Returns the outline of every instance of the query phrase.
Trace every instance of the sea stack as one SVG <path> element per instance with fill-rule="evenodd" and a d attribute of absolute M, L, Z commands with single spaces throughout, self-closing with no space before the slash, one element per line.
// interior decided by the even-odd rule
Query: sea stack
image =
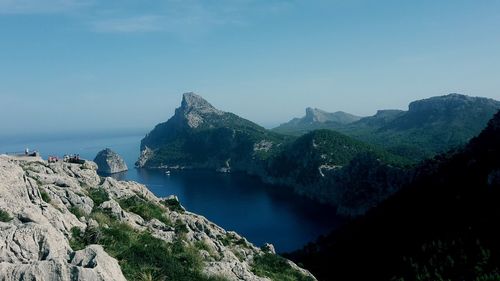
<path fill-rule="evenodd" d="M 98 166 L 98 172 L 106 174 L 112 174 L 121 172 L 129 170 L 125 162 L 121 156 L 115 152 L 108 148 L 106 148 L 98 153 L 94 160 L 94 161 Z"/>

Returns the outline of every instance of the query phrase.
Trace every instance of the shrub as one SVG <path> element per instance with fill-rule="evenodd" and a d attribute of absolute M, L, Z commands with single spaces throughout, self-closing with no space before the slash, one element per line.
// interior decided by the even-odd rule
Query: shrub
<path fill-rule="evenodd" d="M 102 188 L 97 188 L 99 189 L 91 189 L 89 192 L 89 196 L 93 201 L 95 206 L 98 206 L 107 201 L 111 199 L 110 198 L 108 192 Z"/>
<path fill-rule="evenodd" d="M 255 257 L 252 267 L 252 271 L 257 275 L 263 277 L 267 277 L 274 281 L 311 281 L 315 279 L 309 277 L 294 269 L 290 265 L 287 260 L 277 255 L 267 253 L 262 255 Z"/>
<path fill-rule="evenodd" d="M 245 239 L 243 238 L 238 238 L 232 233 L 228 233 L 224 236 L 220 236 L 220 234 L 217 238 L 221 241 L 224 246 L 237 245 L 248 248 L 248 245 Z"/>
<path fill-rule="evenodd" d="M 141 217 L 146 220 L 150 220 L 154 218 L 157 219 L 167 225 L 172 225 L 172 222 L 166 216 L 165 211 L 159 206 L 155 204 L 137 196 L 133 196 L 128 198 L 120 200 L 118 202 L 123 209 L 135 213 Z"/>
<path fill-rule="evenodd" d="M 9 213 L 1 209 L 0 210 L 0 221 L 3 222 L 8 222 L 12 220 L 13 219 L 9 214 Z"/>
<path fill-rule="evenodd" d="M 180 220 L 176 220 L 174 227 L 177 234 L 185 234 L 189 232 L 187 225 Z"/>
<path fill-rule="evenodd" d="M 51 202 L 51 199 L 49 195 L 45 189 L 41 188 L 40 189 L 40 193 L 41 197 L 44 202 L 49 203 Z"/>
<path fill-rule="evenodd" d="M 69 239 L 69 243 L 71 247 L 74 251 L 77 251 L 85 248 L 86 245 L 84 240 L 83 239 L 83 235 L 81 229 L 78 227 L 74 227 L 72 228 L 71 229 L 71 233 L 72 235 L 70 241 Z"/>
<path fill-rule="evenodd" d="M 86 215 L 82 209 L 76 206 L 73 206 L 68 209 L 68 210 L 75 215 L 78 219 L 82 217 L 85 217 Z"/>
<path fill-rule="evenodd" d="M 174 211 L 180 213 L 184 213 L 185 211 L 178 200 L 174 199 L 168 199 L 161 201 L 161 203 L 172 211 Z"/>
<path fill-rule="evenodd" d="M 91 213 L 91 217 L 95 219 L 100 223 L 106 223 L 107 227 L 102 227 L 102 224 L 98 229 L 98 241 L 110 255 L 116 258 L 119 262 L 125 277 L 129 280 L 168 280 L 189 281 L 193 280 L 210 281 L 221 281 L 225 279 L 218 277 L 208 277 L 202 274 L 201 270 L 203 265 L 202 259 L 196 248 L 189 246 L 183 241 L 178 239 L 170 244 L 153 236 L 148 232 L 139 232 L 128 225 L 120 222 L 101 211 Z M 96 230 L 89 227 L 85 233 L 81 233 L 81 229 L 75 228 L 72 231 L 73 237 L 71 241 L 71 245 L 73 249 L 80 249 L 91 243 L 95 240 Z"/>

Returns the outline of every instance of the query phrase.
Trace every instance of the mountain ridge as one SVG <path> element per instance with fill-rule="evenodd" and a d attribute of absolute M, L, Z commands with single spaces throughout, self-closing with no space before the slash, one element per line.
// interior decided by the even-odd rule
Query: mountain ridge
<path fill-rule="evenodd" d="M 335 130 L 368 143 L 385 148 L 392 152 L 401 156 L 410 156 L 415 162 L 464 144 L 482 130 L 490 119 L 500 107 L 500 102 L 490 98 L 476 97 L 453 93 L 447 95 L 432 97 L 411 102 L 406 110 L 379 110 L 375 115 L 361 118 L 356 121 L 346 124 L 331 122 L 318 122 L 298 124 L 291 123 L 286 127 L 279 127 L 272 129 L 277 132 L 299 135 L 318 128 Z"/>

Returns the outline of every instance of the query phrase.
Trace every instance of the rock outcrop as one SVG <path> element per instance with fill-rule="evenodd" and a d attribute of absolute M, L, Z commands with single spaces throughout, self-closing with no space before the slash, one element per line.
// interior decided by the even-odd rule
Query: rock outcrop
<path fill-rule="evenodd" d="M 106 148 L 98 153 L 93 161 L 98 165 L 98 172 L 105 174 L 112 174 L 127 171 L 128 167 L 123 159 L 120 155 L 108 148 Z"/>
<path fill-rule="evenodd" d="M 118 181 L 112 178 L 102 178 L 96 172 L 96 165 L 89 161 L 83 165 L 64 163 L 49 163 L 39 160 L 16 159 L 0 154 L 0 280 L 114 280 L 137 279 L 130 271 L 130 264 L 125 272 L 121 265 L 129 262 L 123 256 L 116 253 L 112 246 L 123 241 L 106 238 L 102 235 L 120 235 L 119 231 L 125 231 L 123 240 L 129 235 L 149 237 L 150 241 L 158 241 L 169 247 L 185 247 L 190 255 L 197 255 L 202 263 L 201 275 L 221 277 L 230 280 L 270 280 L 264 276 L 258 276 L 252 271 L 254 258 L 267 253 L 255 247 L 244 238 L 233 232 L 228 232 L 201 216 L 185 211 L 175 197 L 161 199 L 152 194 L 145 186 L 134 182 Z M 313 280 L 313 276 L 289 261 L 289 267 Z M 146 207 L 154 211 L 155 216 L 151 217 L 152 212 L 143 212 Z M 132 203 L 140 202 L 142 208 L 134 208 Z M 141 247 L 160 246 L 137 244 Z"/>

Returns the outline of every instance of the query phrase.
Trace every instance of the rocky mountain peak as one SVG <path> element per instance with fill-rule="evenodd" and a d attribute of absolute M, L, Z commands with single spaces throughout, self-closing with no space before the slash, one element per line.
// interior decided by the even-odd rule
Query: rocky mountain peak
<path fill-rule="evenodd" d="M 215 107 L 213 107 L 210 103 L 200 96 L 192 92 L 187 92 L 189 93 L 184 93 L 183 96 L 181 104 L 181 108 L 185 111 L 192 111 L 194 110 L 203 112 L 218 111 Z"/>
<path fill-rule="evenodd" d="M 328 121 L 336 122 L 342 124 L 346 124 L 351 123 L 360 119 L 360 117 L 340 111 L 334 112 L 332 113 L 316 108 L 307 107 L 306 110 L 306 115 L 303 120 L 307 123 L 314 123 L 316 122 L 321 123 L 330 122 Z"/>
<path fill-rule="evenodd" d="M 176 112 L 174 117 L 182 123 L 187 122 L 187 125 L 192 128 L 196 128 L 204 122 L 207 117 L 214 115 L 222 115 L 224 112 L 217 109 L 202 97 L 192 92 L 188 92 L 183 94 L 182 102 L 180 107 L 176 109 Z"/>
<path fill-rule="evenodd" d="M 329 120 L 328 115 L 330 114 L 322 110 L 315 108 L 308 107 L 307 109 L 306 107 L 306 113 L 305 120 L 311 122 L 325 122 Z"/>

